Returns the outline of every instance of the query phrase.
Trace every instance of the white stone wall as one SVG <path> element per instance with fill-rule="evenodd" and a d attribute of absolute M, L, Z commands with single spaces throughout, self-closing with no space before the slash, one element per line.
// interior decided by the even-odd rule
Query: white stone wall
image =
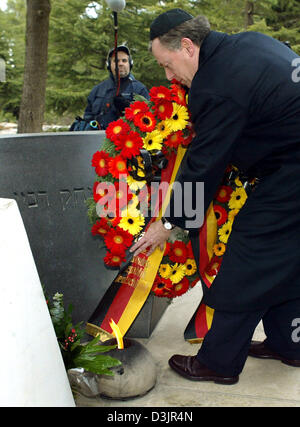
<path fill-rule="evenodd" d="M 23 223 L 16 201 L 0 198 L 0 314 L 1 340 L 0 363 L 0 406 L 29 407 L 45 406 L 49 407 L 66 406 L 75 406 L 73 397 L 52 323 Z"/>

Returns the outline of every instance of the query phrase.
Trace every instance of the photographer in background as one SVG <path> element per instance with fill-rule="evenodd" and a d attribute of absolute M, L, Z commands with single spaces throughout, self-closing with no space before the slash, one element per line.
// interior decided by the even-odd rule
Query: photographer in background
<path fill-rule="evenodd" d="M 134 95 L 138 94 L 149 100 L 149 94 L 147 88 L 142 83 L 135 79 L 131 72 L 133 61 L 128 47 L 124 45 L 120 45 L 117 49 L 118 67 L 120 82 L 116 77 L 116 66 L 115 61 L 114 48 L 109 51 L 106 63 L 109 74 L 109 78 L 100 83 L 94 87 L 88 97 L 88 104 L 84 113 L 84 121 L 89 125 L 91 121 L 96 123 L 95 129 L 106 129 L 110 122 L 117 120 L 124 113 L 124 109 L 134 100 Z M 79 130 L 90 130 L 85 128 Z"/>

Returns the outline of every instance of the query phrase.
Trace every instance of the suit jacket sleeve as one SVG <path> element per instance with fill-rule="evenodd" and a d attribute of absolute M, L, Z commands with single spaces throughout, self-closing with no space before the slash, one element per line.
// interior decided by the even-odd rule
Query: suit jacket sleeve
<path fill-rule="evenodd" d="M 196 135 L 191 144 L 183 160 L 181 169 L 176 179 L 176 183 L 172 193 L 170 203 L 165 216 L 171 223 L 185 229 L 193 230 L 198 229 L 202 224 L 204 215 L 217 190 L 226 169 L 231 160 L 235 148 L 246 122 L 246 115 L 245 110 L 231 99 L 212 94 L 198 91 L 200 93 L 193 93 L 189 105 Z M 202 200 L 200 195 L 198 183 L 204 183 L 204 194 Z M 181 189 L 183 197 L 175 197 L 181 194 L 176 191 L 177 186 Z"/>

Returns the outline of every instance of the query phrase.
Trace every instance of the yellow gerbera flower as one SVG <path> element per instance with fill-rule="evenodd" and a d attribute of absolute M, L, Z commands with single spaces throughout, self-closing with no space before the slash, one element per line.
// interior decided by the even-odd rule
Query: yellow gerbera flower
<path fill-rule="evenodd" d="M 129 217 L 127 216 L 134 217 L 138 217 L 140 214 L 140 212 L 136 207 L 132 206 L 128 206 L 122 210 L 121 213 L 121 217 Z"/>
<path fill-rule="evenodd" d="M 169 277 L 169 278 L 172 282 L 173 283 L 179 283 L 185 275 L 186 273 L 186 268 L 184 264 L 180 264 L 176 263 L 171 268 L 171 273 Z"/>
<path fill-rule="evenodd" d="M 241 187 L 243 185 L 239 178 L 237 177 L 234 182 L 235 182 L 236 186 Z"/>
<path fill-rule="evenodd" d="M 159 273 L 161 276 L 161 277 L 165 278 L 165 279 L 169 277 L 172 271 L 172 269 L 170 265 L 168 264 L 161 264 L 160 268 L 159 269 Z"/>
<path fill-rule="evenodd" d="M 146 150 L 161 150 L 162 146 L 162 137 L 160 133 L 156 130 L 152 132 L 147 134 L 145 138 L 143 138 L 143 145 Z"/>
<path fill-rule="evenodd" d="M 144 187 L 145 184 L 146 186 L 146 181 L 138 181 L 134 179 L 131 175 L 128 175 L 126 179 L 126 181 L 129 187 L 132 191 L 136 191 Z"/>
<path fill-rule="evenodd" d="M 216 244 L 213 246 L 213 250 L 214 254 L 218 256 L 222 256 L 224 253 L 226 249 L 226 248 L 225 244 L 220 242 L 221 243 Z"/>
<path fill-rule="evenodd" d="M 239 209 L 233 209 L 229 211 L 228 216 L 228 220 L 231 222 L 233 222 L 235 218 L 236 214 L 237 215 L 239 211 Z"/>
<path fill-rule="evenodd" d="M 173 103 L 173 113 L 171 117 L 171 118 L 165 120 L 167 124 L 171 127 L 172 131 L 175 132 L 179 130 L 183 130 L 187 125 L 189 121 L 189 116 L 188 111 L 186 107 L 178 104 L 177 103 Z"/>
<path fill-rule="evenodd" d="M 231 232 L 232 226 L 232 222 L 231 224 L 228 220 L 218 231 L 220 241 L 225 244 L 227 243 L 229 236 Z"/>
<path fill-rule="evenodd" d="M 136 209 L 132 207 L 126 209 L 121 212 L 121 219 L 118 225 L 122 229 L 127 231 L 134 236 L 138 234 L 142 230 L 144 225 L 145 225 L 145 219 L 143 215 Z"/>
<path fill-rule="evenodd" d="M 242 187 L 238 187 L 236 190 L 231 193 L 231 196 L 229 202 L 228 202 L 230 210 L 231 209 L 241 209 L 241 208 L 244 204 L 247 198 L 247 195 L 245 189 Z"/>
<path fill-rule="evenodd" d="M 135 194 L 133 194 L 132 198 L 128 203 L 128 208 L 131 209 L 136 209 L 139 203 L 139 199 L 137 195 Z"/>
<path fill-rule="evenodd" d="M 185 265 L 186 269 L 185 274 L 188 276 L 190 276 L 194 274 L 197 270 L 197 266 L 195 260 L 193 259 L 188 258 L 184 265 Z"/>
<path fill-rule="evenodd" d="M 166 138 L 167 136 L 173 132 L 170 124 L 167 120 L 163 120 L 157 124 L 156 129 L 159 133 L 162 139 Z"/>

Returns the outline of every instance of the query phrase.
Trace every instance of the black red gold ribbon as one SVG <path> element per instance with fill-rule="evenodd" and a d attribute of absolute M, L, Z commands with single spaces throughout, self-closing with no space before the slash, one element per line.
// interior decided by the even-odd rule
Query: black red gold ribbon
<path fill-rule="evenodd" d="M 133 257 L 128 266 L 120 272 L 107 291 L 93 314 L 89 320 L 86 327 L 87 333 L 95 336 L 100 334 L 100 339 L 104 340 L 112 337 L 112 330 L 110 324 L 111 318 L 116 323 L 123 337 L 140 311 L 149 295 L 160 264 L 164 253 L 160 248 L 156 248 L 154 252 L 149 256 L 143 253 Z M 167 166 L 162 172 L 161 181 L 170 183 L 167 187 L 161 189 L 166 192 L 156 201 L 159 205 L 158 214 L 153 220 L 160 219 L 168 205 L 173 184 L 186 150 L 180 146 L 176 154 L 174 153 L 170 158 Z"/>

